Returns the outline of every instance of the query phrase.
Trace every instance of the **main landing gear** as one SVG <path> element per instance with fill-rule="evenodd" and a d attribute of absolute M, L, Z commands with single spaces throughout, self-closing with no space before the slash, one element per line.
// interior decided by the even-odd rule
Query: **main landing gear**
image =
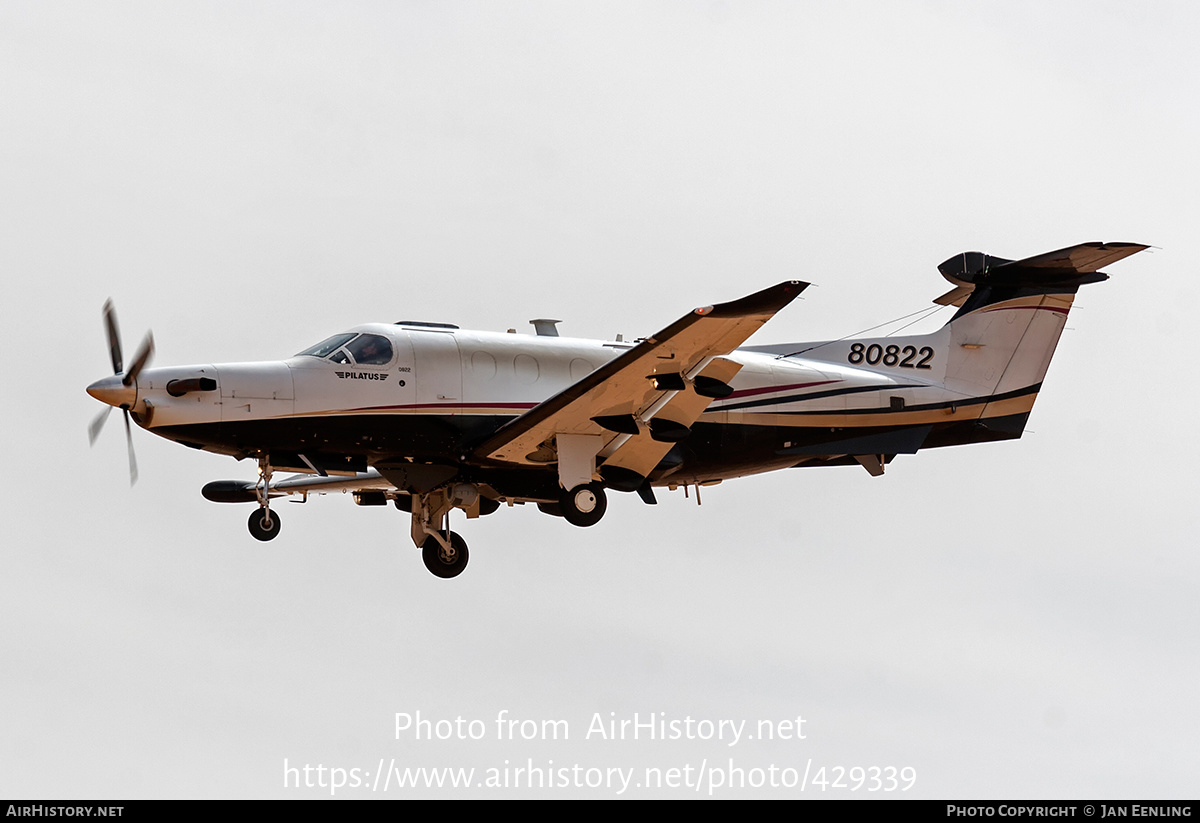
<path fill-rule="evenodd" d="M 412 525 L 411 534 L 414 544 L 421 549 L 423 561 L 429 571 L 437 577 L 446 579 L 455 577 L 462 573 L 468 563 L 469 555 L 466 541 L 458 534 L 448 529 L 448 513 L 457 506 L 472 506 L 478 501 L 478 489 L 470 484 L 459 484 L 425 494 L 411 494 Z"/>
<path fill-rule="evenodd" d="M 269 486 L 273 471 L 267 454 L 259 458 L 259 472 L 260 478 L 255 487 L 255 492 L 260 508 L 252 513 L 247 524 L 252 536 L 261 541 L 269 541 L 275 538 L 280 532 L 281 522 L 278 514 L 270 512 L 269 503 Z"/>
<path fill-rule="evenodd" d="M 449 513 L 457 507 L 473 518 L 493 511 L 499 506 L 493 499 L 481 497 L 479 486 L 471 482 L 449 483 L 437 489 L 421 492 L 412 489 L 394 498 L 398 501 L 403 497 L 405 506 L 397 502 L 397 507 L 411 512 L 411 537 L 415 546 L 421 550 L 423 562 L 431 574 L 442 579 L 455 578 L 465 570 L 469 559 L 468 547 L 462 536 L 449 529 Z M 248 528 L 252 536 L 259 541 L 269 541 L 277 537 L 281 529 L 280 516 L 270 509 L 270 497 L 290 493 L 279 489 L 271 491 L 273 471 L 268 454 L 259 457 L 259 478 L 251 490 L 250 485 L 232 481 L 215 483 L 205 487 L 205 496 L 220 502 L 256 501 L 258 506 L 248 519 Z M 579 482 L 569 490 L 560 488 L 557 500 L 542 500 L 538 506 L 545 512 L 561 516 L 576 527 L 587 527 L 597 524 L 603 517 L 607 508 L 606 490 L 600 481 Z M 380 503 L 386 500 L 381 492 L 370 492 L 379 495 Z"/>
<path fill-rule="evenodd" d="M 428 536 L 421 547 L 424 564 L 431 573 L 440 578 L 453 578 L 460 574 L 466 567 L 469 557 L 468 547 L 464 539 L 457 533 L 450 531 L 442 531 Z"/>
<path fill-rule="evenodd" d="M 605 514 L 607 505 L 605 490 L 600 483 L 593 482 L 577 486 L 569 491 L 564 490 L 560 492 L 559 505 L 563 517 L 571 524 L 581 527 L 589 527 L 599 522 Z"/>
<path fill-rule="evenodd" d="M 478 488 L 467 482 L 422 494 L 414 493 L 410 496 L 412 517 L 412 539 L 421 550 L 424 564 L 431 573 L 440 578 L 446 579 L 458 576 L 466 567 L 469 557 L 466 541 L 460 535 L 448 529 L 448 513 L 455 508 L 469 509 L 478 503 Z M 539 504 L 543 511 L 559 514 L 575 526 L 586 527 L 594 525 L 600 521 L 606 512 L 607 504 L 605 489 L 598 481 L 578 485 L 569 491 L 561 490 L 558 503 Z"/>

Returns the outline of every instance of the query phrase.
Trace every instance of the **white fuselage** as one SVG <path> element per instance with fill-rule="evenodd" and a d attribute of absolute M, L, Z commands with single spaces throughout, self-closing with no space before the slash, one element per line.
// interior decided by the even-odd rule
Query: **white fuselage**
<path fill-rule="evenodd" d="M 275 361 L 153 368 L 143 372 L 138 381 L 138 398 L 132 407 L 149 430 L 182 425 L 338 415 L 387 414 L 516 416 L 563 390 L 624 351 L 633 344 L 561 337 L 523 335 L 461 330 L 429 330 L 370 324 L 353 328 L 387 336 L 395 350 L 388 364 L 361 366 L 305 356 Z M 742 366 L 731 382 L 735 395 L 715 402 L 703 416 L 707 422 L 737 422 L 754 412 L 722 411 L 723 407 L 787 394 L 818 395 L 803 403 L 804 412 L 822 411 L 846 426 L 845 411 L 880 407 L 880 393 L 905 397 L 911 405 L 962 396 L 942 388 L 943 367 L 920 373 L 857 367 L 831 359 L 845 352 L 846 342 L 826 346 L 830 360 L 738 350 L 727 357 Z M 167 392 L 168 381 L 204 376 L 216 380 L 217 390 L 174 397 Z M 799 407 L 794 404 L 772 405 L 771 413 L 786 413 Z M 852 393 L 829 391 L 833 389 L 861 389 Z"/>

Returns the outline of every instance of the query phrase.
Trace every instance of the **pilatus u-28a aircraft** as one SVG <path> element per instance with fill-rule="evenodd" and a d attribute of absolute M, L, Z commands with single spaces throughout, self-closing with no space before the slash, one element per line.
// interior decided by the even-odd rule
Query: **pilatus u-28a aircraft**
<path fill-rule="evenodd" d="M 393 505 L 411 514 L 411 535 L 431 573 L 446 579 L 460 574 L 469 560 L 466 543 L 448 527 L 449 512 L 460 508 L 469 519 L 493 513 L 503 504 L 532 504 L 577 526 L 593 526 L 604 516 L 608 491 L 631 492 L 653 505 L 656 487 L 702 486 L 745 475 L 798 466 L 860 465 L 876 477 L 895 456 L 926 448 L 1020 438 L 1079 286 L 1108 279 L 1099 269 L 1148 247 L 1129 243 L 1087 243 L 1017 261 L 967 251 L 938 266 L 953 288 L 934 302 L 958 307 L 950 322 L 932 334 L 764 346 L 741 345 L 809 284 L 791 280 L 728 303 L 695 309 L 651 336 L 631 342 L 560 338 L 552 321 L 534 321 L 536 336 L 462 330 L 450 324 L 412 321 L 359 326 L 328 338 L 286 361 L 147 368 L 154 347 L 149 334 L 126 370 L 111 303 L 104 314 L 114 373 L 87 388 L 92 397 L 125 411 L 144 429 L 192 448 L 258 461 L 257 481 L 215 481 L 201 491 L 210 501 L 255 503 L 248 529 L 261 541 L 278 536 L 281 517 L 270 507 L 274 498 L 343 491 L 362 505 Z M 111 407 L 92 422 L 93 441 Z M 277 470 L 298 474 L 277 481 Z"/>

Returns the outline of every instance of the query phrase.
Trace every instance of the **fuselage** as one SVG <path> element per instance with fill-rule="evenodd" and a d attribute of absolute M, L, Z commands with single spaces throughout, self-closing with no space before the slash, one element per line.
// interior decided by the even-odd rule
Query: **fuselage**
<path fill-rule="evenodd" d="M 324 349 L 279 361 L 154 368 L 141 372 L 132 409 L 137 423 L 156 434 L 192 447 L 242 458 L 270 453 L 274 465 L 296 471 L 353 472 L 384 461 L 408 460 L 423 463 L 457 462 L 470 474 L 470 447 L 631 347 L 632 343 L 371 323 L 347 331 Z M 1003 416 L 1016 415 L 1020 424 L 980 429 L 973 425 L 986 406 L 965 387 L 946 387 L 948 329 L 927 336 L 741 349 L 727 356 L 742 367 L 730 382 L 734 394 L 711 402 L 685 442 L 677 444 L 650 478 L 656 484 L 707 482 L 790 466 L 841 461 L 849 451 L 845 442 L 907 429 L 918 433 L 924 447 L 1018 436 L 1033 397 L 1027 392 Z M 365 340 L 389 351 L 359 353 Z M 210 380 L 204 391 L 194 388 L 201 377 Z M 486 474 L 489 467 L 477 464 L 475 473 Z"/>

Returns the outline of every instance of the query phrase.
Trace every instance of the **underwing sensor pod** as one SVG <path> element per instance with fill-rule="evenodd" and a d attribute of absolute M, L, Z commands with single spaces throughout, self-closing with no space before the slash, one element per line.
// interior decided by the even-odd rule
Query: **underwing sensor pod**
<path fill-rule="evenodd" d="M 468 564 L 467 544 L 448 524 L 452 510 L 474 519 L 507 505 L 528 504 L 583 528 L 603 519 L 609 492 L 629 492 L 654 505 L 656 488 L 702 487 L 737 477 L 784 468 L 858 465 L 878 477 L 893 458 L 929 448 L 1020 438 L 1079 286 L 1108 279 L 1100 269 L 1148 247 L 1140 244 L 1090 242 L 1016 261 L 971 251 L 953 256 L 938 268 L 953 287 L 934 302 L 957 309 L 948 323 L 931 334 L 761 346 L 743 345 L 754 332 L 804 291 L 808 283 L 790 280 L 734 301 L 696 309 L 650 336 L 632 343 L 560 337 L 554 320 L 537 320 L 537 335 L 464 330 L 450 324 L 422 321 L 358 325 L 281 361 L 149 368 L 154 342 L 148 334 L 126 369 L 112 302 L 103 312 L 113 374 L 90 385 L 87 392 L 108 406 L 88 429 L 93 442 L 114 406 L 124 412 L 131 478 L 137 477 L 129 420 L 153 433 L 195 449 L 258 461 L 254 480 L 214 481 L 202 489 L 209 501 L 253 504 L 248 529 L 259 540 L 272 540 L 281 532 L 273 500 L 348 491 L 360 506 L 392 504 L 410 515 L 410 534 L 433 575 L 456 577 Z"/>

